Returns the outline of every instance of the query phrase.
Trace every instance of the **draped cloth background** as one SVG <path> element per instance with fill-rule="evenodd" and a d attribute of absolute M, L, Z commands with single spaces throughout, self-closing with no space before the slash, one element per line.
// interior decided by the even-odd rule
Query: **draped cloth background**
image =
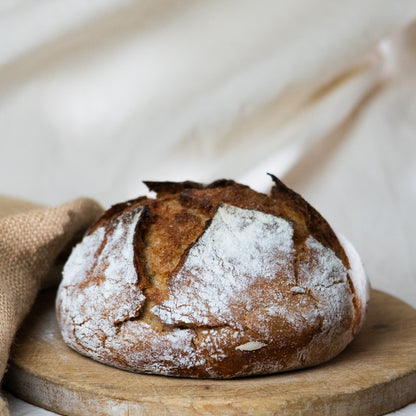
<path fill-rule="evenodd" d="M 347 2 L 293 0 L 289 2 L 270 0 L 173 0 L 96 0 L 88 1 L 17 0 L 0 3 L 0 193 L 21 197 L 42 204 L 57 205 L 86 194 L 106 206 L 146 192 L 140 180 L 211 180 L 224 177 L 240 180 L 263 192 L 270 186 L 266 171 L 277 175 L 314 205 L 336 229 L 346 235 L 360 251 L 373 286 L 391 293 L 416 306 L 416 219 L 416 4 L 414 0 L 351 0 Z"/>

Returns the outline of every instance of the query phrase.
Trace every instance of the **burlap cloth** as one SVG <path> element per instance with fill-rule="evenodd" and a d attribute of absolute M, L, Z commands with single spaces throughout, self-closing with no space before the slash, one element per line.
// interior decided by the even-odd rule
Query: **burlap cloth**
<path fill-rule="evenodd" d="M 91 199 L 81 198 L 56 207 L 45 208 L 35 204 L 12 198 L 0 196 L 0 373 L 1 380 L 6 370 L 10 349 L 15 333 L 32 306 L 38 291 L 43 287 L 58 283 L 60 274 L 56 272 L 69 249 L 82 234 L 85 230 L 102 212 L 100 205 Z M 6 402 L 0 398 L 0 416 L 8 415 Z"/>

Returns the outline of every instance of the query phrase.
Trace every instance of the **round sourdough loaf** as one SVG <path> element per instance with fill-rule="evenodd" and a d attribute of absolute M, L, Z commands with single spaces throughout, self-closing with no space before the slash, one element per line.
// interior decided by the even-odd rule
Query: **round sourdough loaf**
<path fill-rule="evenodd" d="M 274 185 L 269 196 L 229 180 L 220 180 L 208 185 L 191 182 L 146 182 L 149 189 L 157 194 L 156 199 L 143 197 L 113 206 L 88 230 L 81 243 L 74 248 L 65 266 L 56 301 L 57 315 L 64 341 L 76 351 L 100 362 L 131 371 L 176 376 L 204 378 L 229 378 L 274 373 L 316 365 L 330 359 L 342 351 L 357 333 L 364 319 L 368 296 L 368 284 L 358 255 L 347 241 L 338 238 L 323 217 L 298 195 L 273 176 Z"/>

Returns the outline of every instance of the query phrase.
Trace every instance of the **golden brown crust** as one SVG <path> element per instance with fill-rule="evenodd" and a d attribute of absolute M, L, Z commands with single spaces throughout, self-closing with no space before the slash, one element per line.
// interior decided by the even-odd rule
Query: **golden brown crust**
<path fill-rule="evenodd" d="M 226 378 L 269 373 L 315 365 L 336 356 L 350 341 L 363 316 L 357 307 L 354 288 L 348 273 L 349 261 L 334 232 L 320 214 L 298 195 L 272 176 L 275 183 L 270 197 L 230 180 L 220 180 L 207 185 L 191 182 L 145 182 L 150 190 L 157 193 L 157 199 L 142 197 L 112 207 L 90 228 L 84 248 L 78 247 L 69 261 L 57 298 L 58 317 L 65 341 L 76 350 L 102 362 L 134 371 L 180 376 Z M 121 308 L 124 312 L 106 311 L 105 306 L 84 304 L 87 290 L 104 297 L 124 283 L 109 275 L 111 255 L 124 267 L 131 246 L 135 273 L 124 291 L 136 302 L 134 308 L 116 303 L 110 308 Z M 258 257 L 241 266 L 241 258 L 256 252 Z M 239 251 L 221 241 L 229 238 L 241 245 Z M 106 321 L 105 329 L 93 329 L 98 318 Z M 258 232 L 253 241 L 243 241 L 252 229 Z M 108 246 L 114 247 L 115 254 L 105 254 Z M 94 345 L 89 341 L 86 335 L 99 339 Z M 112 322 L 110 317 L 121 313 L 122 317 Z M 79 266 L 81 260 L 87 263 L 83 269 Z"/>
<path fill-rule="evenodd" d="M 322 217 L 318 211 L 314 208 L 298 194 L 289 188 L 281 181 L 273 175 L 269 174 L 274 182 L 271 192 L 271 197 L 281 204 L 283 209 L 291 218 L 297 226 L 298 230 L 301 230 L 297 238 L 304 240 L 311 234 L 326 247 L 330 247 L 343 262 L 345 267 L 349 268 L 349 262 L 344 250 L 340 244 L 334 232 L 326 220 Z"/>

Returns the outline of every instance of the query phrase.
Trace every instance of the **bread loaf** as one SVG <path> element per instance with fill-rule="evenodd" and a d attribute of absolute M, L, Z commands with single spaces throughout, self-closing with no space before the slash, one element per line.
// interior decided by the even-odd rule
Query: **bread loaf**
<path fill-rule="evenodd" d="M 158 195 L 154 198 L 142 197 L 112 207 L 89 229 L 82 241 L 73 250 L 65 266 L 56 301 L 57 316 L 64 341 L 76 351 L 102 363 L 136 372 L 199 378 L 230 378 L 279 372 L 317 365 L 336 356 L 349 344 L 361 327 L 365 314 L 369 290 L 360 259 L 350 244 L 337 236 L 320 214 L 299 196 L 273 176 L 274 185 L 269 196 L 230 180 L 220 180 L 208 185 L 191 182 L 147 182 L 147 187 Z"/>

